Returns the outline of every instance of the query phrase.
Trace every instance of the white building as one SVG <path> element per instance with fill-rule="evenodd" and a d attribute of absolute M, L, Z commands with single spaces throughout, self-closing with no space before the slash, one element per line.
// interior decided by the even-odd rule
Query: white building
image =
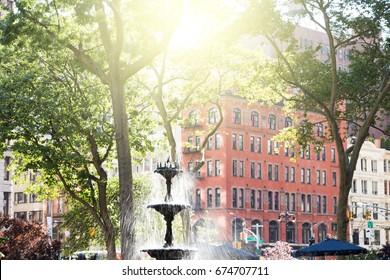
<path fill-rule="evenodd" d="M 0 158 L 0 213 L 6 215 L 12 215 L 12 206 L 11 208 L 12 202 L 12 195 L 11 197 L 12 189 L 12 179 L 11 181 L 12 176 L 11 172 L 8 168 L 11 162 L 11 150 L 9 149 L 4 153 L 3 158 Z M 9 147 L 11 143 L 7 141 L 7 146 Z"/>
<path fill-rule="evenodd" d="M 351 240 L 354 244 L 368 248 L 379 249 L 385 244 L 390 243 L 390 213 L 389 209 L 390 201 L 390 151 L 379 148 L 373 143 L 369 141 L 365 141 L 360 152 L 359 158 L 354 177 L 351 191 L 349 197 L 349 203 L 351 214 L 350 228 Z"/>

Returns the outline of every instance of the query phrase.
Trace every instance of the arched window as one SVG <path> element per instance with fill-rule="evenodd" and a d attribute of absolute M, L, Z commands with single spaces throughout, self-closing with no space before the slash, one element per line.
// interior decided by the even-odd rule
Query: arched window
<path fill-rule="evenodd" d="M 276 119 L 275 115 L 271 114 L 270 114 L 268 119 L 268 123 L 269 127 L 268 128 L 272 130 L 276 130 Z"/>
<path fill-rule="evenodd" d="M 213 189 L 209 188 L 207 190 L 207 207 L 212 207 L 212 190 Z"/>
<path fill-rule="evenodd" d="M 240 234 L 243 230 L 243 222 L 244 222 L 241 218 L 237 218 L 236 216 L 232 222 L 232 240 L 235 241 L 239 241 L 240 239 Z"/>
<path fill-rule="evenodd" d="M 233 123 L 237 124 L 241 124 L 241 110 L 237 108 L 234 108 L 233 111 Z"/>
<path fill-rule="evenodd" d="M 292 125 L 292 119 L 290 117 L 286 117 L 285 120 L 285 127 L 291 127 Z"/>
<path fill-rule="evenodd" d="M 323 125 L 322 123 L 318 123 L 316 126 L 316 132 L 317 136 L 321 137 L 324 136 Z"/>
<path fill-rule="evenodd" d="M 252 113 L 251 111 L 251 125 L 254 127 L 259 127 L 259 114 L 257 112 L 253 111 Z"/>
<path fill-rule="evenodd" d="M 318 227 L 318 242 L 321 242 L 325 240 L 327 235 L 327 230 L 326 225 L 322 223 Z"/>
<path fill-rule="evenodd" d="M 273 243 L 279 240 L 279 227 L 277 222 L 275 221 L 271 221 L 269 224 L 269 242 L 272 243 Z"/>
<path fill-rule="evenodd" d="M 287 222 L 286 229 L 286 239 L 288 243 L 294 243 L 296 242 L 295 231 L 295 227 L 294 223 L 290 221 L 291 222 Z"/>
<path fill-rule="evenodd" d="M 199 111 L 197 110 L 192 110 L 189 114 L 189 121 L 188 119 L 189 126 L 195 126 L 199 125 Z"/>
<path fill-rule="evenodd" d="M 215 108 L 211 108 L 208 113 L 208 123 L 211 124 L 216 124 L 219 120 L 219 113 L 217 109 L 217 108 L 213 107 Z"/>
<path fill-rule="evenodd" d="M 304 223 L 302 226 L 302 243 L 305 244 L 309 244 L 310 241 L 309 241 L 311 237 L 311 225 L 308 223 Z"/>

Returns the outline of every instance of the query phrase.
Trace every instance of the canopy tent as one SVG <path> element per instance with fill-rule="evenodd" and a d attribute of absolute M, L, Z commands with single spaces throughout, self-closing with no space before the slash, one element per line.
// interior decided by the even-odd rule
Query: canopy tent
<path fill-rule="evenodd" d="M 305 256 L 336 256 L 353 255 L 367 252 L 367 249 L 353 244 L 335 239 L 328 239 L 324 241 L 304 248 L 296 251 L 295 254 L 296 257 Z"/>

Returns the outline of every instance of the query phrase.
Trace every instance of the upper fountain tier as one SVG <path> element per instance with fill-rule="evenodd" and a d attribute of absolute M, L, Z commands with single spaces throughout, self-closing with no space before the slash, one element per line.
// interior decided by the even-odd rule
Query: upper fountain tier
<path fill-rule="evenodd" d="M 168 160 L 164 165 L 160 164 L 159 164 L 157 168 L 154 172 L 159 174 L 163 176 L 166 180 L 167 192 L 165 199 L 165 203 L 172 202 L 171 188 L 172 184 L 172 179 L 178 174 L 182 172 L 181 170 L 177 168 Z"/>

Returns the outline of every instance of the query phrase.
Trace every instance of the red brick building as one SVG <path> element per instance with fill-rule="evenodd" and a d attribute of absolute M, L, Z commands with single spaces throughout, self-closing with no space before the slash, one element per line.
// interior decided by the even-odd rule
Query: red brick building
<path fill-rule="evenodd" d="M 295 151 L 296 161 L 290 159 L 294 154 L 293 149 L 285 149 L 282 144 L 271 139 L 282 129 L 302 120 L 298 111 L 293 117 L 286 117 L 280 105 L 271 107 L 259 104 L 250 104 L 244 99 L 229 92 L 221 96 L 220 100 L 223 110 L 223 122 L 219 129 L 209 140 L 203 154 L 197 150 L 204 136 L 200 133 L 219 120 L 218 109 L 212 105 L 183 112 L 183 117 L 189 117 L 189 124 L 182 129 L 182 141 L 187 143 L 183 151 L 183 168 L 189 170 L 194 168 L 198 162 L 204 160 L 204 164 L 198 173 L 193 198 L 193 207 L 195 214 L 193 221 L 193 228 L 196 232 L 198 226 L 203 224 L 206 216 L 210 227 L 217 230 L 219 241 L 239 241 L 243 227 L 255 231 L 254 225 L 258 224 L 262 226 L 260 230 L 262 240 L 266 243 L 273 243 L 278 240 L 287 241 L 293 244 L 308 244 L 313 230 L 316 242 L 323 240 L 327 234 L 336 235 L 336 213 L 338 194 L 338 182 L 339 172 L 335 144 L 327 143 L 318 153 L 313 145 L 301 154 Z M 327 125 L 322 116 L 309 113 L 306 118 L 317 123 L 312 133 L 321 137 L 327 130 Z"/>

